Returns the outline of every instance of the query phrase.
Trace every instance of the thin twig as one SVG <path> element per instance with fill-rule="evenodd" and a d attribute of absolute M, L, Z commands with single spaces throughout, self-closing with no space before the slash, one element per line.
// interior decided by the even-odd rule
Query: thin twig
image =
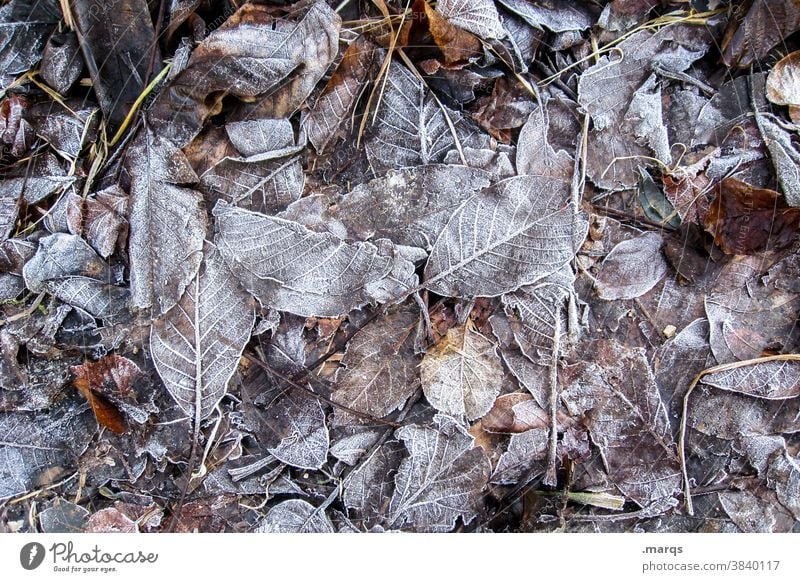
<path fill-rule="evenodd" d="M 543 482 L 546 486 L 555 487 L 557 484 L 557 446 L 558 442 L 557 425 L 557 416 L 559 399 L 558 378 L 558 372 L 561 330 L 561 317 L 559 312 L 554 319 L 554 328 L 552 354 L 549 368 L 549 373 L 550 423 L 549 448 L 548 451 L 548 467 Z"/>

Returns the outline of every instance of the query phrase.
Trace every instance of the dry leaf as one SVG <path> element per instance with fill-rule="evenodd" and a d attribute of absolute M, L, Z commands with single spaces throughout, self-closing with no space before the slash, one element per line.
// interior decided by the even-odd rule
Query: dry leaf
<path fill-rule="evenodd" d="M 712 203 L 704 225 L 705 229 L 714 236 L 714 241 L 726 254 L 754 254 L 766 251 L 776 251 L 788 247 L 797 239 L 800 226 L 800 209 L 789 208 L 776 191 L 756 188 L 735 178 L 728 178 L 715 187 L 715 198 Z"/>
<path fill-rule="evenodd" d="M 238 284 L 216 251 L 208 248 L 205 254 L 205 268 L 189 285 L 183 297 L 170 311 L 154 322 L 150 338 L 151 353 L 156 368 L 170 394 L 183 411 L 197 424 L 209 416 L 227 391 L 228 382 L 235 372 L 254 325 L 254 312 L 250 297 Z"/>
<path fill-rule="evenodd" d="M 522 176 L 505 180 L 467 199 L 455 212 L 435 243 L 425 269 L 425 287 L 434 292 L 449 297 L 492 297 L 513 291 L 524 285 L 532 284 L 556 271 L 572 259 L 586 236 L 589 223 L 566 201 L 567 189 L 563 181 L 547 178 Z"/>
<path fill-rule="evenodd" d="M 607 300 L 632 299 L 642 296 L 658 284 L 667 272 L 668 267 L 662 252 L 663 238 L 657 233 L 651 232 L 620 242 L 604 259 L 597 277 L 596 286 L 600 298 Z"/>
<path fill-rule="evenodd" d="M 476 331 L 469 324 L 464 327 L 455 327 L 449 330 L 445 338 L 428 350 L 423 359 L 420 370 L 423 390 L 427 399 L 437 410 L 458 418 L 464 417 L 471 421 L 483 416 L 491 409 L 502 385 L 504 375 L 500 358 L 493 343 Z"/>

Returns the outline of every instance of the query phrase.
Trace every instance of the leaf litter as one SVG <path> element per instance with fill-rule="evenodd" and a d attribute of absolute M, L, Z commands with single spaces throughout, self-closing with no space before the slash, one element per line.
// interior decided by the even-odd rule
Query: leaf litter
<path fill-rule="evenodd" d="M 800 262 L 797 2 L 704 3 L 463 1 L 246 3 L 233 11 L 216 2 L 175 2 L 159 22 L 145 1 L 131 0 L 95 19 L 90 3 L 37 2 L 10 0 L 0 13 L 0 531 L 57 532 L 261 531 L 266 532 L 499 531 L 604 531 L 792 531 L 800 518 L 798 446 Z"/>

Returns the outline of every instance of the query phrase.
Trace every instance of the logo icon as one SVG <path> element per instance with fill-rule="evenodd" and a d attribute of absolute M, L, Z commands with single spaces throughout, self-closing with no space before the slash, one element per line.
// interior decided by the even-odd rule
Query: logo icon
<path fill-rule="evenodd" d="M 39 567 L 42 563 L 45 557 L 45 549 L 43 545 L 37 542 L 30 542 L 23 546 L 20 552 L 20 562 L 23 568 L 27 570 L 33 570 Z"/>

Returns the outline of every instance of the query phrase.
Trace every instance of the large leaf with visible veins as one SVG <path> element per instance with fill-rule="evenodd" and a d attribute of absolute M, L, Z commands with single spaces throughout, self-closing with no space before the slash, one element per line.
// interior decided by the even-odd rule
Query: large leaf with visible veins
<path fill-rule="evenodd" d="M 185 413 L 198 422 L 209 416 L 220 399 L 225 395 L 228 382 L 235 371 L 254 324 L 254 310 L 249 296 L 230 273 L 217 252 L 212 251 L 206 254 L 205 268 L 188 287 L 182 300 L 153 324 L 150 340 L 151 353 L 157 370 L 170 394 Z"/>
<path fill-rule="evenodd" d="M 501 360 L 493 343 L 469 326 L 450 328 L 444 339 L 428 350 L 422 362 L 421 369 L 422 386 L 427 399 L 437 410 L 458 418 L 466 417 L 469 421 L 480 418 L 490 410 L 501 389 L 504 375 Z"/>
<path fill-rule="evenodd" d="M 446 532 L 451 530 L 460 516 L 466 524 L 480 512 L 481 492 L 488 480 L 491 466 L 482 448 L 474 446 L 473 439 L 460 424 L 450 417 L 437 415 L 438 428 L 413 425 L 403 427 L 396 432 L 397 437 L 402 440 L 410 455 L 402 461 L 395 479 L 395 491 L 388 508 L 387 526 L 423 532 Z"/>
<path fill-rule="evenodd" d="M 364 36 L 359 36 L 346 50 L 340 63 L 311 111 L 303 116 L 301 124 L 305 130 L 309 140 L 318 153 L 322 153 L 344 124 L 362 92 L 377 64 L 377 47 Z"/>
<path fill-rule="evenodd" d="M 186 287 L 195 276 L 202 260 L 202 251 L 206 230 L 206 212 L 201 208 L 202 196 L 196 191 L 174 185 L 195 182 L 197 177 L 182 152 L 145 127 L 129 150 L 126 166 L 131 177 L 131 201 L 129 246 L 132 305 L 142 308 L 157 307 L 162 314 L 177 303 Z"/>
<path fill-rule="evenodd" d="M 426 88 L 422 81 L 416 78 L 406 67 L 394 62 L 389 67 L 386 85 L 378 109 L 374 127 L 365 145 L 369 161 L 376 170 L 407 167 L 444 161 L 447 152 L 456 149 L 457 142 L 463 147 L 483 148 L 488 146 L 488 137 L 479 133 L 475 127 L 468 123 L 457 113 L 438 103 Z"/>
<path fill-rule="evenodd" d="M 40 239 L 37 253 L 24 265 L 23 274 L 26 286 L 35 293 L 47 292 L 57 297 L 66 303 L 81 308 L 96 317 L 112 322 L 125 317 L 129 296 L 128 289 L 113 285 L 112 270 L 108 264 L 98 256 L 85 240 L 75 235 L 57 233 Z"/>
<path fill-rule="evenodd" d="M 708 374 L 703 377 L 702 382 L 710 386 L 747 395 L 769 399 L 781 399 L 794 398 L 800 396 L 800 361 L 778 361 L 761 362 L 751 365 Z"/>
<path fill-rule="evenodd" d="M 343 224 L 352 237 L 362 240 L 385 237 L 398 244 L 430 248 L 446 224 L 454 209 L 467 198 L 490 184 L 489 175 L 481 170 L 459 165 L 432 164 L 401 170 L 391 170 L 384 176 L 357 186 L 350 192 L 340 197 L 336 204 L 325 211 L 325 218 Z"/>
<path fill-rule="evenodd" d="M 567 389 L 562 392 L 562 397 L 572 415 L 583 417 L 592 440 L 599 449 L 608 475 L 619 490 L 646 510 L 659 513 L 677 504 L 677 496 L 681 480 L 676 451 L 668 416 L 644 350 L 640 348 L 629 348 L 613 340 L 599 340 L 586 347 L 590 350 L 584 361 L 561 371 L 566 379 Z"/>
<path fill-rule="evenodd" d="M 334 401 L 361 412 L 380 418 L 402 406 L 418 386 L 417 358 L 414 353 L 414 334 L 419 318 L 418 312 L 402 311 L 384 317 L 367 325 L 349 341 L 342 363 L 344 367 L 338 370 L 331 397 Z M 334 412 L 337 421 L 347 421 L 353 416 L 337 408 Z"/>
<path fill-rule="evenodd" d="M 261 533 L 334 533 L 335 529 L 323 509 L 316 508 L 306 501 L 298 499 L 291 499 L 282 502 L 272 508 L 255 531 Z"/>
<path fill-rule="evenodd" d="M 268 216 L 233 207 L 220 200 L 213 210 L 218 231 L 216 241 L 225 260 L 246 288 L 258 298 L 262 305 L 304 316 L 338 317 L 370 302 L 383 302 L 400 296 L 415 285 L 414 264 L 401 255 L 402 251 L 386 240 L 367 243 L 349 244 L 328 233 L 314 233 L 297 222 Z"/>
<path fill-rule="evenodd" d="M 437 294 L 454 297 L 492 297 L 513 291 L 524 285 L 531 284 L 553 273 L 572 259 L 583 241 L 589 224 L 567 201 L 567 189 L 563 181 L 542 177 L 522 176 L 505 180 L 469 198 L 457 209 L 434 245 L 425 270 L 426 287 Z"/>

